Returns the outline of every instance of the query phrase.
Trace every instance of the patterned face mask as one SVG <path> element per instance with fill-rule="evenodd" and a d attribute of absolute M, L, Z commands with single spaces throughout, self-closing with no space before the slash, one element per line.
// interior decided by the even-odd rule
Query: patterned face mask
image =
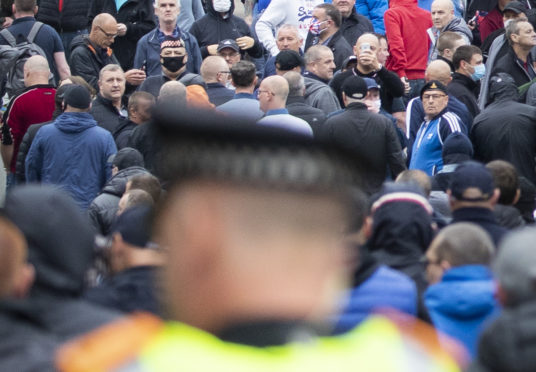
<path fill-rule="evenodd" d="M 329 21 L 325 20 L 327 21 L 319 21 L 318 19 L 314 19 L 310 26 L 310 32 L 315 36 L 316 36 L 320 35 L 323 30 L 324 32 L 324 29 L 321 29 L 321 25 Z"/>

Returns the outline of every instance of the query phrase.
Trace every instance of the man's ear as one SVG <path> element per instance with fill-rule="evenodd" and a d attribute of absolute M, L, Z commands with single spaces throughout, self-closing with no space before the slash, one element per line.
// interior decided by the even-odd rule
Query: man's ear
<path fill-rule="evenodd" d="M 367 240 L 372 236 L 373 230 L 373 217 L 371 216 L 367 216 L 364 221 L 362 228 L 362 231 L 365 238 Z"/>
<path fill-rule="evenodd" d="M 490 204 L 491 202 L 492 206 L 495 206 L 497 204 L 500 196 L 500 190 L 499 188 L 495 188 L 492 196 L 490 200 Z"/>
<path fill-rule="evenodd" d="M 21 268 L 16 281 L 13 288 L 13 296 L 20 299 L 26 297 L 30 291 L 33 285 L 35 278 L 35 269 L 33 265 L 29 263 L 25 263 Z"/>
<path fill-rule="evenodd" d="M 521 196 L 521 189 L 518 188 L 516 191 L 516 194 L 513 201 L 512 205 L 513 205 L 517 204 Z"/>
<path fill-rule="evenodd" d="M 450 270 L 452 267 L 453 266 L 449 262 L 445 260 L 441 260 L 439 264 L 439 265 L 443 270 L 444 271 Z"/>

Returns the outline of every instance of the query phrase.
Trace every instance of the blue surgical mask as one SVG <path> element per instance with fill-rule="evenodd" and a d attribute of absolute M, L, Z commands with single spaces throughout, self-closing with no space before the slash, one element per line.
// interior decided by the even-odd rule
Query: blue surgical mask
<path fill-rule="evenodd" d="M 474 81 L 478 81 L 482 79 L 484 76 L 486 72 L 486 69 L 484 64 L 483 63 L 475 66 L 474 67 L 474 71 L 471 77 Z"/>

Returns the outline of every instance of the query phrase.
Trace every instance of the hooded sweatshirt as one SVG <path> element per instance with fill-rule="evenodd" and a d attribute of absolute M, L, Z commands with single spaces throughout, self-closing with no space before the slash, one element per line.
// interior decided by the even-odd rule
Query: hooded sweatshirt
<path fill-rule="evenodd" d="M 414 79 L 423 79 L 425 70 L 427 65 L 427 58 L 429 51 L 429 43 L 427 39 L 426 30 L 433 25 L 430 13 L 417 7 L 417 0 L 390 0 L 390 7 L 385 13 L 384 18 L 386 31 L 386 35 L 389 41 L 389 46 L 390 56 L 387 62 L 387 68 L 392 71 L 398 74 L 399 77 L 406 77 L 411 80 Z"/>
<path fill-rule="evenodd" d="M 322 0 L 272 0 L 257 23 L 255 27 L 256 32 L 260 41 L 273 57 L 278 54 L 279 50 L 276 44 L 273 30 L 277 30 L 282 24 L 290 24 L 297 27 L 302 38 L 306 40 L 312 18 L 312 12 L 315 6 L 325 2 Z"/>
<path fill-rule="evenodd" d="M 230 9 L 224 17 L 214 9 L 212 0 L 206 3 L 207 9 L 207 13 L 193 24 L 189 32 L 197 39 L 201 52 L 202 58 L 206 58 L 209 54 L 207 48 L 210 45 L 217 44 L 221 41 L 228 39 L 236 40 L 236 39 L 244 36 L 248 36 L 254 39 L 254 45 L 250 48 L 246 50 L 242 54 L 246 53 L 253 58 L 260 58 L 263 53 L 262 46 L 254 35 L 252 35 L 251 30 L 244 20 L 234 15 L 234 1 L 231 1 Z"/>
<path fill-rule="evenodd" d="M 33 324 L 39 324 L 41 329 L 53 335 L 60 343 L 118 318 L 118 314 L 90 304 L 80 299 L 84 286 L 85 274 L 91 263 L 93 256 L 93 234 L 86 218 L 68 195 L 57 188 L 39 185 L 18 186 L 6 197 L 5 214 L 22 232 L 28 243 L 28 259 L 35 269 L 35 281 L 29 295 L 25 298 L 2 303 L 3 310 Z"/>
<path fill-rule="evenodd" d="M 71 194 L 81 209 L 87 209 L 92 201 L 98 194 L 111 174 L 108 158 L 117 151 L 112 135 L 106 130 L 97 126 L 96 122 L 89 113 L 66 112 L 59 116 L 52 125 L 45 126 L 39 130 L 30 149 L 26 161 L 26 177 L 29 182 L 38 182 L 55 184 L 60 186 Z"/>

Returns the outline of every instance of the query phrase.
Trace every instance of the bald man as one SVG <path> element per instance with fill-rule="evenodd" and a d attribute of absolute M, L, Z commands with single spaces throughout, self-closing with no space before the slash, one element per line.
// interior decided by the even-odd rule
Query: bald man
<path fill-rule="evenodd" d="M 55 87 L 49 83 L 50 69 L 46 58 L 36 55 L 28 59 L 24 66 L 24 82 L 26 89 L 14 99 L 11 100 L 4 115 L 4 124 L 2 127 L 2 139 L 0 147 L 3 163 L 7 173 L 7 187 L 9 188 L 15 184 L 15 176 L 16 160 L 20 143 L 29 126 L 33 124 L 46 122 L 51 120 L 55 105 Z"/>
<path fill-rule="evenodd" d="M 210 102 L 217 106 L 225 103 L 232 99 L 234 95 L 234 91 L 227 88 L 227 84 L 229 84 L 231 73 L 228 65 L 224 58 L 219 56 L 208 56 L 203 62 L 201 66 L 201 75 L 206 84 L 207 88 L 206 91 L 209 97 Z"/>
<path fill-rule="evenodd" d="M 407 127 L 406 134 L 408 138 L 408 150 L 412 147 L 418 130 L 425 118 L 425 114 L 422 102 L 419 96 L 409 101 L 406 113 L 406 119 Z M 446 86 L 452 81 L 450 66 L 445 61 L 439 60 L 435 60 L 429 64 L 425 72 L 425 81 L 438 80 Z M 462 132 L 467 135 L 469 133 L 473 120 L 473 118 L 464 104 L 456 98 L 449 94 L 449 98 L 447 106 L 447 112 L 451 112 L 455 114 L 459 117 L 462 124 Z"/>
<path fill-rule="evenodd" d="M 431 43 L 430 60 L 435 60 L 437 56 L 437 39 L 442 32 L 449 31 L 454 32 L 462 36 L 467 46 L 471 43 L 473 38 L 471 29 L 467 25 L 463 19 L 455 16 L 453 4 L 451 0 L 436 0 L 432 3 L 431 12 L 433 26 L 427 30 Z"/>
<path fill-rule="evenodd" d="M 71 46 L 71 55 L 70 64 L 73 75 L 77 75 L 82 77 L 97 91 L 99 91 L 98 83 L 100 70 L 105 66 L 109 64 L 120 64 L 110 47 L 118 35 L 118 25 L 114 17 L 106 13 L 100 13 L 93 20 L 89 36 L 85 35 L 80 35 L 73 39 Z M 137 69 L 132 69 L 125 72 L 125 79 L 130 85 L 137 86 L 144 81 L 146 76 L 144 71 Z"/>
<path fill-rule="evenodd" d="M 286 102 L 289 92 L 289 86 L 287 80 L 281 76 L 275 75 L 266 78 L 262 81 L 258 90 L 258 96 L 260 108 L 266 115 L 258 121 L 258 124 L 279 127 L 311 137 L 314 135 L 311 127 L 306 121 L 294 116 L 290 115 L 286 107 Z"/>

